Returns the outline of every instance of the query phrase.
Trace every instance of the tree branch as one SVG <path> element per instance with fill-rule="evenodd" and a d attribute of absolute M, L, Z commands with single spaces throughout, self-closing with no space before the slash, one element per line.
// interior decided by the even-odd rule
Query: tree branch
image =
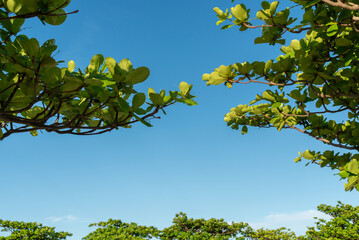
<path fill-rule="evenodd" d="M 343 3 L 341 0 L 337 0 L 337 2 L 336 2 L 329 0 L 320 0 L 323 2 L 327 4 L 335 7 L 339 7 L 349 10 L 354 11 L 358 11 L 359 9 L 359 5 L 355 4 L 351 2 L 347 4 Z"/>

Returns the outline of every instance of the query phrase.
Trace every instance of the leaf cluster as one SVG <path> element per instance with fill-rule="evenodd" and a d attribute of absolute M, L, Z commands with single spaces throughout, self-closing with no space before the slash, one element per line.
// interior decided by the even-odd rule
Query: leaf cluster
<path fill-rule="evenodd" d="M 20 240 L 18 239 L 27 240 L 56 240 L 65 239 L 69 236 L 72 236 L 72 234 L 67 232 L 56 232 L 54 227 L 48 227 L 36 222 L 30 223 L 14 221 L 4 220 L 0 220 L 0 227 L 2 232 L 11 232 L 11 235 L 6 237 L 0 237 L 0 240 Z"/>
<path fill-rule="evenodd" d="M 325 0 L 304 1 L 292 0 L 297 5 L 280 10 L 278 1 L 271 2 L 263 1 L 261 5 L 262 9 L 257 12 L 254 19 L 250 18 L 250 10 L 243 4 L 238 4 L 230 9 L 231 15 L 228 10 L 224 12 L 218 8 L 213 8 L 219 19 L 218 25 L 224 22 L 232 22 L 221 27 L 225 29 L 232 26 L 238 26 L 240 31 L 259 28 L 262 30 L 261 35 L 253 41 L 257 44 L 285 44 L 287 34 L 305 33 L 305 37 L 299 40 L 295 39 L 291 41 L 289 45 L 281 47 L 282 54 L 275 59 L 270 59 L 266 61 L 235 63 L 228 66 L 221 65 L 211 73 L 204 74 L 202 78 L 209 85 L 218 85 L 223 84 L 229 88 L 236 84 L 249 84 L 254 83 L 267 85 L 268 89 L 256 95 L 255 99 L 248 104 L 242 104 L 231 109 L 224 119 L 233 129 L 241 129 L 242 134 L 248 133 L 248 126 L 264 128 L 291 129 L 298 131 L 324 143 L 337 148 L 356 152 L 359 151 L 359 124 L 358 120 L 359 112 L 359 57 L 359 18 L 358 14 L 359 6 L 356 1 L 336 2 Z M 349 191 L 359 186 L 358 169 L 347 172 L 348 163 L 357 159 L 356 154 L 338 154 L 327 150 L 325 153 L 305 154 L 304 158 L 323 167 L 330 167 L 342 172 L 341 177 L 350 179 L 345 188 Z M 295 9 L 302 13 L 302 19 L 297 19 L 290 16 Z M 300 155 L 295 161 L 300 161 L 304 155 Z"/>
<path fill-rule="evenodd" d="M 208 220 L 202 219 L 198 219 L 188 218 L 186 214 L 181 212 L 173 219 L 173 225 L 169 227 L 162 230 L 160 235 L 160 239 L 167 240 L 198 240 L 202 239 L 215 240 L 236 239 L 240 240 L 245 238 L 238 236 L 238 235 L 245 231 L 249 225 L 245 223 L 236 223 L 232 222 L 231 224 L 224 221 L 224 219 L 216 219 L 212 218 Z"/>
<path fill-rule="evenodd" d="M 191 106 L 197 104 L 190 93 L 192 86 L 182 81 L 179 91 L 170 91 L 166 94 L 165 89 L 157 93 L 151 87 L 148 91 L 148 95 L 135 89 L 136 85 L 146 81 L 150 74 L 150 70 L 146 67 L 140 67 L 134 68 L 129 59 L 123 59 L 118 62 L 110 57 L 105 57 L 100 54 L 94 56 L 85 70 L 77 69 L 74 61 L 69 61 L 67 67 L 60 67 L 61 61 L 56 61 L 54 57 L 57 47 L 54 39 L 49 40 L 41 45 L 36 38 L 29 38 L 25 35 L 19 34 L 26 18 L 36 17 L 46 24 L 58 25 L 64 22 L 68 13 L 63 9 L 71 2 L 67 0 L 33 0 L 29 1 L 15 0 L 2 0 L 0 6 L 0 35 L 1 39 L 0 48 L 0 141 L 14 133 L 29 132 L 34 136 L 41 130 L 63 134 L 88 135 L 99 134 L 123 127 L 127 128 L 137 121 L 149 126 L 153 126 L 147 121 L 158 117 L 158 112 L 175 103 L 180 102 Z"/>
<path fill-rule="evenodd" d="M 131 239 L 133 240 L 150 239 L 153 237 L 158 237 L 159 233 L 158 229 L 152 226 L 148 227 L 139 225 L 135 223 L 125 223 L 120 220 L 109 219 L 107 222 L 102 222 L 91 224 L 90 227 L 97 227 L 97 229 L 82 239 L 85 240 L 98 240 L 107 239 L 120 240 Z"/>

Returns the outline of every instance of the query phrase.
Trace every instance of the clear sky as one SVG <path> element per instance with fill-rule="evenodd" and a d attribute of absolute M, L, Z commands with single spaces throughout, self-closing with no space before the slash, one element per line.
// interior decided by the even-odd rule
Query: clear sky
<path fill-rule="evenodd" d="M 138 88 L 144 90 L 151 86 L 155 89 L 177 89 L 180 82 L 185 81 L 194 85 L 193 94 L 197 96 L 198 106 L 190 107 L 179 104 L 167 109 L 167 116 L 152 121 L 153 129 L 137 124 L 131 129 L 123 129 L 99 136 L 84 137 L 44 133 L 35 138 L 28 134 L 13 135 L 0 143 L 2 153 L 0 178 L 1 186 L 0 209 L 2 219 L 40 222 L 75 234 L 70 240 L 79 240 L 92 230 L 86 226 L 92 222 L 105 221 L 110 218 L 163 228 L 170 225 L 175 214 L 181 211 L 194 218 L 223 218 L 227 221 L 246 221 L 257 227 L 290 227 L 302 234 L 306 225 L 312 225 L 316 206 L 322 203 L 335 204 L 338 200 L 358 206 L 358 192 L 344 192 L 343 183 L 333 171 L 312 165 L 305 167 L 305 163 L 293 163 L 298 151 L 327 149 L 325 145 L 297 132 L 250 128 L 248 134 L 243 136 L 239 132 L 226 127 L 223 117 L 232 107 L 249 102 L 265 88 L 257 85 L 238 85 L 229 90 L 223 86 L 207 87 L 201 79 L 202 74 L 210 72 L 222 64 L 226 65 L 238 62 L 273 59 L 280 53 L 279 46 L 254 45 L 253 41 L 258 31 L 239 32 L 235 27 L 225 31 L 219 29 L 213 7 L 229 8 L 231 0 L 219 1 L 184 0 L 180 1 L 156 0 L 76 0 L 69 5 L 68 12 L 79 9 L 79 13 L 68 16 L 67 21 L 61 26 L 43 26 L 37 19 L 29 21 L 23 33 L 44 41 L 54 37 L 60 49 L 55 59 L 67 61 L 74 60 L 78 67 L 85 68 L 92 56 L 99 53 L 118 59 L 129 58 L 135 67 L 146 66 L 151 70 L 151 77 Z M 254 14 L 262 1 L 247 1 Z M 288 1 L 281 1 L 280 7 L 285 7 Z"/>

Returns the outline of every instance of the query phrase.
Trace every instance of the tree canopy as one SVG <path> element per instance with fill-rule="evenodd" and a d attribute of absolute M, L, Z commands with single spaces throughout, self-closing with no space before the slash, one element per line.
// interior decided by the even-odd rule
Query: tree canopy
<path fill-rule="evenodd" d="M 56 240 L 65 239 L 69 236 L 72 236 L 72 234 L 65 232 L 56 232 L 54 227 L 50 227 L 44 226 L 42 224 L 34 222 L 28 222 L 30 223 L 16 221 L 2 220 L 0 218 L 0 227 L 2 232 L 11 232 L 10 236 L 4 237 L 0 237 L 0 240 L 16 240 L 20 239 L 27 240 Z"/>
<path fill-rule="evenodd" d="M 57 47 L 53 38 L 41 44 L 36 38 L 29 38 L 20 31 L 26 19 L 36 17 L 44 24 L 59 25 L 63 23 L 69 15 L 78 11 L 68 13 L 63 9 L 69 5 L 70 0 L 2 0 L 0 4 L 0 40 L 0 141 L 14 133 L 29 132 L 35 137 L 40 130 L 62 134 L 89 135 L 99 134 L 123 127 L 127 128 L 139 121 L 147 126 L 151 126 L 148 120 L 158 117 L 159 112 L 179 101 L 188 105 L 195 105 L 194 97 L 190 93 L 192 86 L 184 82 L 180 82 L 180 91 L 167 91 L 163 90 L 156 92 L 150 87 L 147 93 L 135 91 L 135 85 L 143 82 L 150 76 L 150 70 L 146 67 L 134 67 L 129 59 L 116 60 L 110 57 L 105 57 L 100 54 L 94 56 L 85 70 L 77 69 L 74 61 L 70 60 L 66 66 L 61 67 L 62 61 L 54 60 L 54 53 Z"/>
<path fill-rule="evenodd" d="M 298 240 L 329 239 L 335 240 L 344 239 L 346 240 L 359 239 L 359 228 L 358 224 L 359 214 L 359 206 L 355 207 L 339 202 L 336 206 L 321 204 L 317 209 L 331 217 L 329 220 L 319 219 L 316 222 L 314 227 L 309 227 L 305 235 L 298 236 L 289 229 L 283 227 L 276 229 L 254 229 L 247 224 L 242 222 L 236 223 L 235 222 L 229 223 L 221 219 L 198 219 L 188 218 L 185 213 L 180 213 L 176 215 L 171 226 L 161 230 L 152 226 L 144 226 L 133 223 L 126 223 L 119 220 L 110 219 L 106 222 L 101 222 L 89 225 L 98 228 L 83 238 L 83 240 L 100 240 L 104 239 L 119 240 L 131 239 L 136 240 L 156 238 L 162 240 L 243 240 L 249 239 L 254 240 Z M 0 227 L 3 232 L 10 232 L 10 235 L 6 237 L 0 237 L 1 240 L 13 239 L 56 240 L 65 239 L 73 234 L 65 232 L 56 232 L 53 227 L 46 227 L 38 223 L 30 223 L 0 220 Z"/>
<path fill-rule="evenodd" d="M 309 239 L 359 239 L 359 223 L 358 225 L 359 217 L 359 206 L 354 207 L 350 205 L 339 202 L 336 206 L 332 206 L 323 204 L 318 206 L 319 211 L 328 215 L 333 218 L 331 220 L 327 221 L 323 219 L 319 219 L 316 223 L 316 227 L 309 227 L 307 233 L 306 233 Z"/>
<path fill-rule="evenodd" d="M 345 185 L 346 190 L 359 189 L 359 167 L 358 163 L 359 155 L 359 110 L 359 63 L 358 59 L 359 53 L 359 1 L 303 0 L 292 0 L 293 5 L 280 9 L 278 0 L 271 3 L 264 0 L 261 4 L 261 9 L 253 16 L 244 4 L 238 4 L 224 11 L 216 7 L 214 10 L 219 18 L 218 25 L 223 23 L 222 29 L 227 29 L 234 26 L 243 31 L 261 29 L 261 35 L 254 39 L 254 44 L 284 45 L 280 49 L 283 54 L 272 60 L 237 63 L 227 66 L 221 65 L 211 73 L 202 75 L 208 86 L 224 84 L 229 88 L 237 84 L 265 84 L 269 88 L 262 93 L 258 93 L 250 104 L 241 104 L 231 109 L 224 119 L 231 128 L 240 130 L 242 134 L 246 134 L 249 126 L 262 128 L 291 129 L 307 135 L 330 146 L 335 147 L 338 151 L 328 150 L 323 152 L 308 150 L 299 153 L 296 162 L 306 159 L 322 167 L 329 167 L 340 171 L 340 177 L 349 180 Z M 301 39 L 295 39 L 288 43 L 286 39 L 291 39 L 296 34 L 300 36 L 306 35 Z M 293 10 L 298 15 L 302 16 L 299 20 L 293 16 Z"/>

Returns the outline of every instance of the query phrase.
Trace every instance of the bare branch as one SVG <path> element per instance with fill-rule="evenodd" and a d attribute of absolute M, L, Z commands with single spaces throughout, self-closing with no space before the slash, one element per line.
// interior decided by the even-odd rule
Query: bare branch
<path fill-rule="evenodd" d="M 349 150 L 359 150 L 359 148 L 357 147 L 350 147 L 345 145 L 333 143 L 328 140 L 327 139 L 318 137 L 305 130 L 300 129 L 294 126 L 289 126 L 285 128 L 288 128 L 293 129 L 305 134 L 306 134 L 317 140 L 321 141 L 329 145 L 336 147 L 343 148 Z"/>

